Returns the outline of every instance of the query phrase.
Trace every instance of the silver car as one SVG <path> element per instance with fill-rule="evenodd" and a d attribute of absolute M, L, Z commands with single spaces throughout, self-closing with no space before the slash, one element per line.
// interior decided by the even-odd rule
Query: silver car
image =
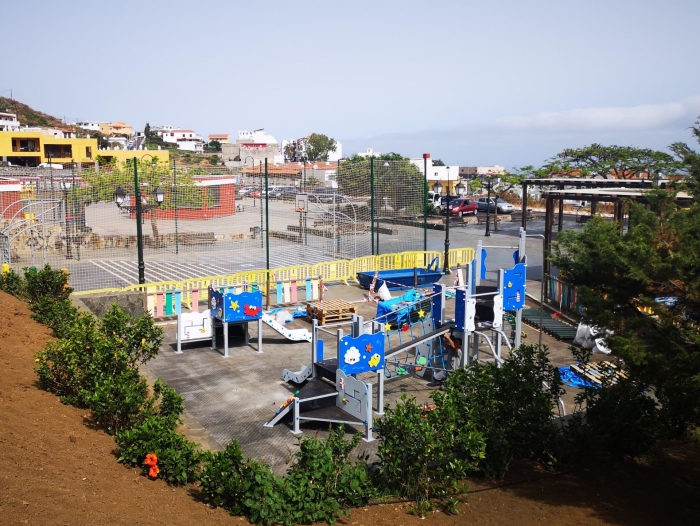
<path fill-rule="evenodd" d="M 515 208 L 512 204 L 497 198 L 482 197 L 477 200 L 478 210 L 481 211 L 487 211 L 487 207 L 489 211 L 498 210 L 498 213 L 504 214 L 513 212 Z"/>

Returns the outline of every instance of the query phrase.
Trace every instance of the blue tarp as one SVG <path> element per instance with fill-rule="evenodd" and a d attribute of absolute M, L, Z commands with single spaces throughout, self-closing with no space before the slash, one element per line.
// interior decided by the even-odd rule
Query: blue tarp
<path fill-rule="evenodd" d="M 598 388 L 600 387 L 582 378 L 573 371 L 571 369 L 568 365 L 563 367 L 559 367 L 560 376 L 564 384 L 571 387 L 589 387 Z"/>
<path fill-rule="evenodd" d="M 423 298 L 423 294 L 417 290 L 410 290 L 401 296 L 380 302 L 377 305 L 376 318 L 381 318 L 379 321 L 383 323 L 397 322 L 398 323 L 409 321 L 409 317 L 410 311 L 416 308 L 415 303 Z M 412 304 L 407 306 L 401 306 L 402 302 Z"/>

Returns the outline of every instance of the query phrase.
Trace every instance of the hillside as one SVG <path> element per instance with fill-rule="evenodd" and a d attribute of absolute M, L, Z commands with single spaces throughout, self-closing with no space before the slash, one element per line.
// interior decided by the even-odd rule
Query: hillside
<path fill-rule="evenodd" d="M 18 101 L 9 99 L 4 97 L 0 97 L 0 112 L 4 112 L 17 114 L 18 119 L 22 126 L 32 126 L 55 127 L 63 128 L 65 125 L 62 120 L 55 117 L 36 110 Z"/>

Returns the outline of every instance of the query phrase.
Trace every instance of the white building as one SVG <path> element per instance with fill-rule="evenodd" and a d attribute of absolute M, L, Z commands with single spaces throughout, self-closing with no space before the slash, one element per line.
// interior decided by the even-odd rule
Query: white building
<path fill-rule="evenodd" d="M 284 164 L 284 157 L 276 139 L 271 135 L 266 133 L 264 129 L 259 129 L 251 132 L 244 130 L 238 132 L 238 137 L 235 144 L 222 143 L 222 157 L 227 166 L 235 166 L 260 163 L 267 159 L 269 163 Z"/>
<path fill-rule="evenodd" d="M 174 128 L 172 127 L 174 126 L 167 125 L 163 126 L 151 127 L 151 132 L 156 134 L 160 136 L 163 136 L 163 134 L 172 132 Z"/>
<path fill-rule="evenodd" d="M 378 157 L 382 155 L 381 152 L 376 152 L 371 148 L 367 148 L 365 152 L 359 152 L 356 154 L 360 157 L 367 158 L 374 157 Z"/>
<path fill-rule="evenodd" d="M 100 125 L 105 125 L 109 123 L 103 122 L 94 122 L 82 121 L 78 122 L 70 123 L 71 126 L 81 127 L 82 128 L 90 131 L 99 132 L 100 130 Z"/>
<path fill-rule="evenodd" d="M 17 118 L 16 114 L 6 113 L 0 113 L 0 131 L 20 131 L 20 124 Z"/>
<path fill-rule="evenodd" d="M 186 129 L 171 129 L 170 131 L 162 133 L 162 138 L 164 142 L 167 142 L 177 144 L 179 150 L 190 151 L 197 153 L 203 153 L 204 142 L 201 136 L 197 134 L 192 130 Z"/>

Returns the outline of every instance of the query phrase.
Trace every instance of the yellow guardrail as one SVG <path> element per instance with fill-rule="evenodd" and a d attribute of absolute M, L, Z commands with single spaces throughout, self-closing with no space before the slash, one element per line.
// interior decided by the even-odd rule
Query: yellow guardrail
<path fill-rule="evenodd" d="M 269 277 L 273 288 L 276 281 L 296 280 L 301 282 L 309 278 L 320 278 L 325 282 L 341 282 L 347 285 L 349 281 L 356 281 L 357 272 L 380 270 L 388 270 L 424 267 L 438 257 L 438 268 L 442 268 L 444 254 L 439 251 L 405 251 L 407 252 L 385 254 L 360 257 L 352 260 L 339 260 L 319 263 L 314 265 L 304 264 L 280 267 L 269 271 Z M 163 281 L 129 286 L 122 288 L 109 288 L 77 292 L 76 295 L 145 290 L 147 295 L 147 303 L 149 310 L 153 308 L 155 295 L 167 291 L 180 290 L 182 295 L 182 303 L 191 308 L 193 290 L 197 290 L 199 300 L 207 300 L 209 287 L 218 287 L 256 283 L 266 296 L 267 292 L 268 270 L 258 269 L 226 275 L 209 276 L 178 281 Z M 474 248 L 456 248 L 449 251 L 449 262 L 451 267 L 468 264 L 474 259 L 475 252 Z"/>

